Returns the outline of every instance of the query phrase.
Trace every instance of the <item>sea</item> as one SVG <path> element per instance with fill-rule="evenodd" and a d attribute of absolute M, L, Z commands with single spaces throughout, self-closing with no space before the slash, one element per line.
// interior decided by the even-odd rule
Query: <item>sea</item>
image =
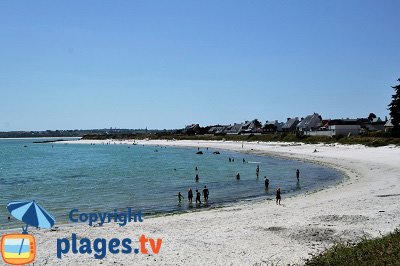
<path fill-rule="evenodd" d="M 282 204 L 288 196 L 314 191 L 341 182 L 344 177 L 339 171 L 318 164 L 269 156 L 258 156 L 230 151 L 201 148 L 202 154 L 197 154 L 197 148 L 168 147 L 126 144 L 95 145 L 87 144 L 68 144 L 61 142 L 33 143 L 47 139 L 0 139 L 0 229 L 16 228 L 25 225 L 11 216 L 6 207 L 9 202 L 14 201 L 34 200 L 56 218 L 56 224 L 68 223 L 68 214 L 73 209 L 77 209 L 81 212 L 103 212 L 117 210 L 125 210 L 129 207 L 135 210 L 141 210 L 144 215 L 166 215 L 179 212 L 197 211 L 229 205 L 244 201 L 275 198 L 275 189 L 280 186 L 282 194 Z M 189 204 L 187 200 L 187 189 L 202 191 L 205 185 L 209 190 L 209 200 L 207 205 Z M 269 190 L 264 187 L 264 175 L 270 180 Z M 300 169 L 300 182 L 296 178 L 296 169 Z M 180 203 L 177 196 L 180 191 L 184 198 Z M 200 177 L 197 183 L 195 179 L 196 173 Z M 259 176 L 255 173 L 259 165 Z M 235 179 L 240 172 L 240 180 Z"/>

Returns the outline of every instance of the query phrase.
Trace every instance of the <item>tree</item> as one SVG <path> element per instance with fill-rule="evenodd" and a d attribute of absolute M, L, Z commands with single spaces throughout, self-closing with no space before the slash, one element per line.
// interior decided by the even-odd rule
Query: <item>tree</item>
<path fill-rule="evenodd" d="M 368 120 L 371 121 L 376 118 L 376 115 L 374 113 L 370 113 L 368 117 Z"/>
<path fill-rule="evenodd" d="M 392 101 L 389 105 L 390 115 L 392 120 L 392 124 L 394 125 L 393 132 L 399 134 L 400 132 L 400 88 L 400 84 L 396 85 L 391 87 L 395 90 L 395 94 L 393 95 L 392 96 Z M 400 83 L 400 78 L 398 80 Z"/>

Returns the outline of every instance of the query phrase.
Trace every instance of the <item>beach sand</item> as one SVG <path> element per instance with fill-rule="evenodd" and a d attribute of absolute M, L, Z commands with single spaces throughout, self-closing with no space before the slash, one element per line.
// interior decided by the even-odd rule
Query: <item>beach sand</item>
<path fill-rule="evenodd" d="M 245 143 L 242 149 L 242 142 L 202 141 L 153 141 L 139 141 L 139 144 L 148 145 L 206 147 L 244 152 L 250 152 L 260 155 L 275 155 L 296 159 L 309 160 L 331 166 L 345 173 L 348 177 L 340 184 L 311 193 L 287 198 L 283 194 L 282 205 L 278 206 L 271 200 L 239 203 L 229 207 L 146 219 L 143 223 L 131 223 L 123 227 L 113 223 L 98 227 L 90 227 L 86 224 L 60 226 L 57 231 L 41 230 L 31 230 L 37 241 L 37 257 L 35 265 L 220 265 L 273 265 L 303 264 L 305 259 L 327 248 L 340 241 L 356 241 L 365 237 L 370 238 L 389 233 L 400 225 L 400 149 L 392 146 L 373 148 L 357 145 L 313 145 L 286 143 Z M 95 260 L 92 255 L 66 254 L 61 260 L 56 257 L 56 239 L 70 237 L 73 232 L 79 237 L 98 238 L 125 238 L 138 239 L 141 233 L 153 238 L 163 238 L 163 245 L 158 255 L 129 254 L 107 255 L 103 260 Z M 102 143 L 102 141 L 93 141 L 81 140 L 72 143 Z M 121 141 L 130 145 L 133 141 Z M 300 178 L 307 178 L 303 172 Z"/>

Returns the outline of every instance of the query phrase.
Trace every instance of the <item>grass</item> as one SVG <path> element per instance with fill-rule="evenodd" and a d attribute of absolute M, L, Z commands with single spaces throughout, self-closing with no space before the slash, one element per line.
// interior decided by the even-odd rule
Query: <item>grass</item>
<path fill-rule="evenodd" d="M 365 239 L 357 244 L 339 244 L 318 255 L 306 261 L 305 265 L 311 266 L 334 265 L 348 265 L 357 266 L 366 265 L 370 266 L 379 265 L 400 265 L 400 230 L 396 229 L 393 233 L 383 237 L 370 240 Z"/>
<path fill-rule="evenodd" d="M 216 136 L 212 135 L 192 135 L 170 134 L 163 133 L 161 134 L 134 134 L 126 135 L 120 134 L 118 135 L 114 134 L 106 135 L 104 134 L 100 135 L 96 134 L 90 135 L 85 135 L 83 139 L 105 139 L 109 138 L 118 139 L 143 139 L 147 138 L 152 139 L 160 139 L 193 140 L 221 140 L 242 141 L 287 142 L 299 142 L 311 144 L 323 143 L 330 144 L 334 143 L 347 144 L 361 144 L 367 146 L 375 147 L 384 146 L 392 144 L 400 146 L 400 137 L 395 137 L 391 135 L 379 134 L 374 134 L 344 137 L 311 136 L 301 136 L 296 134 L 290 133 L 267 134 L 257 135 L 220 135 Z"/>

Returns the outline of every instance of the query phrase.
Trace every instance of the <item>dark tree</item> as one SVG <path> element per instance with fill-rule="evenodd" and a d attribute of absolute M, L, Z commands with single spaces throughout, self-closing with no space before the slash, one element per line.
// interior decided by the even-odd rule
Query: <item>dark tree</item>
<path fill-rule="evenodd" d="M 368 120 L 372 121 L 372 120 L 376 118 L 376 115 L 374 113 L 370 113 L 368 117 Z"/>
<path fill-rule="evenodd" d="M 393 132 L 397 133 L 398 135 L 400 132 L 400 124 L 399 126 L 400 120 L 400 84 L 396 85 L 391 87 L 395 90 L 395 94 L 393 95 L 392 96 L 392 101 L 389 105 L 390 114 L 392 121 L 393 126 L 394 124 Z M 400 83 L 400 78 L 398 80 Z"/>

